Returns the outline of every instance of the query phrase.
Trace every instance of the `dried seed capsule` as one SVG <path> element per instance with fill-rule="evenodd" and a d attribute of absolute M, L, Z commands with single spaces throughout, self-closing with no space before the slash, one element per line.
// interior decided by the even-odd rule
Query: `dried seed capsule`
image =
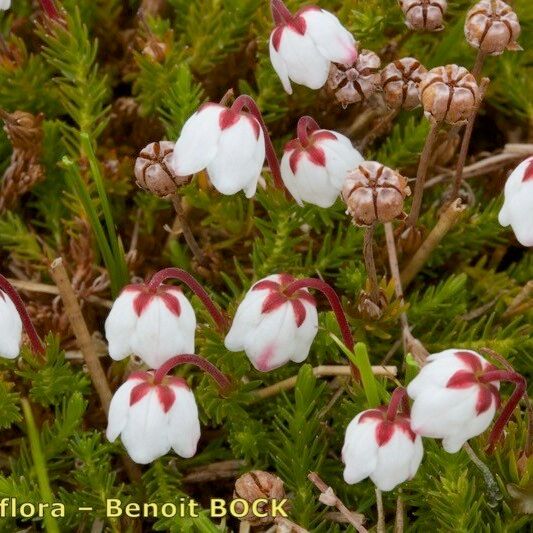
<path fill-rule="evenodd" d="M 388 106 L 393 109 L 402 108 L 409 110 L 413 109 L 420 105 L 420 101 L 418 91 L 418 87 L 423 77 L 427 72 L 426 68 L 415 58 L 407 57 L 388 64 L 381 72 L 381 83 L 383 90 L 384 98 Z"/>
<path fill-rule="evenodd" d="M 188 178 L 178 177 L 172 171 L 170 164 L 174 147 L 174 143 L 167 141 L 161 141 L 149 144 L 141 151 L 136 161 L 134 172 L 136 179 L 137 185 L 143 189 L 160 197 L 165 197 L 175 193 L 178 187 L 187 183 Z"/>
<path fill-rule="evenodd" d="M 501 0 L 481 0 L 470 9 L 467 14 L 464 30 L 466 39 L 471 46 L 479 49 L 486 54 L 495 55 L 499 55 L 505 50 L 520 50 L 521 48 L 516 41 L 519 35 L 521 30 L 518 18 L 516 14 L 510 6 Z"/>
<path fill-rule="evenodd" d="M 447 0 L 399 0 L 400 6 L 405 16 L 405 23 L 411 30 L 418 31 L 441 31 L 444 27 L 443 18 L 447 8 Z"/>
<path fill-rule="evenodd" d="M 380 76 L 378 71 L 381 62 L 379 57 L 374 52 L 367 50 L 362 50 L 358 55 L 356 61 L 351 66 L 347 66 L 334 63 L 331 64 L 327 85 L 330 90 L 334 92 L 334 96 L 339 103 L 344 106 L 354 103 L 366 100 L 375 92 L 380 82 Z"/>
<path fill-rule="evenodd" d="M 251 503 L 258 499 L 277 500 L 278 504 L 285 497 L 285 493 L 282 480 L 278 477 L 268 472 L 255 470 L 244 474 L 235 481 L 234 498 L 241 498 Z M 270 503 L 266 503 L 259 509 L 261 514 L 265 513 L 268 516 L 260 517 L 253 513 L 251 507 L 249 513 L 240 519 L 250 522 L 253 525 L 266 525 L 273 522 L 274 516 L 268 515 L 270 507 Z M 237 509 L 240 504 L 236 504 Z M 240 512 L 240 508 L 235 510 Z"/>
<path fill-rule="evenodd" d="M 453 125 L 464 123 L 468 120 L 476 108 L 479 98 L 479 88 L 474 77 L 467 69 L 453 64 L 434 68 L 424 76 L 419 86 L 419 91 L 421 102 L 427 117 L 437 122 L 443 121 Z"/>
<path fill-rule="evenodd" d="M 410 194 L 410 190 L 407 184 L 407 179 L 392 169 L 374 161 L 364 161 L 354 171 L 350 172 L 346 178 L 342 192 L 343 199 L 347 206 L 347 211 L 353 218 L 356 225 L 367 226 L 377 222 L 388 222 L 403 215 L 404 198 Z"/>

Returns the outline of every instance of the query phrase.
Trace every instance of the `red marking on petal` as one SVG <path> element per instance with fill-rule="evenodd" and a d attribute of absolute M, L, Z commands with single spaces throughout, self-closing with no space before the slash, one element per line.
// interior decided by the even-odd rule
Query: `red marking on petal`
<path fill-rule="evenodd" d="M 303 300 L 307 302 L 316 307 L 316 302 L 315 298 L 307 291 L 305 290 L 301 290 L 297 292 L 297 297 L 301 300 Z"/>
<path fill-rule="evenodd" d="M 489 409 L 492 403 L 493 397 L 493 393 L 488 387 L 481 385 L 479 389 L 476 405 L 476 411 L 478 416 L 483 413 Z"/>
<path fill-rule="evenodd" d="M 300 300 L 296 299 L 295 300 L 291 300 L 291 302 L 296 321 L 297 327 L 301 326 L 305 320 L 306 316 L 306 312 L 305 308 L 303 304 Z"/>
<path fill-rule="evenodd" d="M 122 289 L 121 294 L 123 293 L 130 292 L 141 292 L 146 290 L 147 289 L 147 285 L 143 284 L 131 284 L 126 286 Z"/>
<path fill-rule="evenodd" d="M 385 412 L 382 407 L 377 409 L 373 409 L 363 412 L 359 419 L 358 423 L 360 423 L 364 422 L 369 419 L 372 420 L 378 420 L 382 421 L 384 418 Z"/>
<path fill-rule="evenodd" d="M 303 36 L 305 34 L 307 26 L 306 22 L 304 18 L 299 15 L 302 13 L 297 13 L 293 18 L 287 25 L 288 28 L 299 34 Z"/>
<path fill-rule="evenodd" d="M 159 385 L 157 388 L 157 393 L 160 404 L 163 408 L 163 412 L 167 413 L 173 405 L 175 401 L 175 394 L 173 390 L 167 386 L 163 386 Z"/>
<path fill-rule="evenodd" d="M 5 302 L 5 295 L 3 291 L 0 291 L 0 295 L 3 301 L 4 300 Z"/>
<path fill-rule="evenodd" d="M 237 123 L 240 117 L 239 113 L 230 109 L 224 109 L 221 113 L 219 117 L 219 125 L 222 131 L 232 126 Z"/>
<path fill-rule="evenodd" d="M 501 402 L 500 394 L 498 389 L 494 384 L 490 383 L 487 385 L 492 394 L 495 401 L 496 407 L 497 410 L 500 406 Z"/>
<path fill-rule="evenodd" d="M 137 372 L 132 372 L 127 378 L 127 380 L 141 380 L 146 381 L 150 380 L 153 376 L 154 375 L 150 373 L 145 371 L 135 371 Z"/>
<path fill-rule="evenodd" d="M 279 289 L 280 285 L 276 282 L 272 280 L 263 280 L 258 282 L 253 286 L 252 291 L 261 290 L 275 290 Z"/>
<path fill-rule="evenodd" d="M 324 167 L 326 163 L 326 158 L 324 150 L 318 146 L 310 145 L 306 151 L 308 155 L 309 160 L 316 165 Z"/>
<path fill-rule="evenodd" d="M 379 447 L 383 446 L 389 442 L 392 437 L 394 433 L 395 427 L 395 423 L 387 421 L 383 421 L 376 426 L 375 435 L 376 433 L 376 440 Z"/>
<path fill-rule="evenodd" d="M 261 127 L 259 123 L 256 118 L 251 115 L 247 113 L 242 113 L 242 114 L 250 123 L 254 131 L 256 141 L 259 137 Z"/>
<path fill-rule="evenodd" d="M 275 50 L 278 51 L 285 26 L 281 25 L 276 27 L 273 31 L 272 36 L 272 43 Z"/>
<path fill-rule="evenodd" d="M 288 152 L 294 150 L 301 150 L 302 146 L 298 138 L 291 140 L 287 142 L 284 148 L 284 152 Z"/>
<path fill-rule="evenodd" d="M 175 295 L 165 292 L 159 296 L 163 301 L 165 305 L 169 310 L 173 314 L 179 317 L 181 313 L 181 306 L 178 299 Z"/>
<path fill-rule="evenodd" d="M 273 311 L 279 308 L 279 307 L 287 302 L 287 297 L 280 292 L 271 292 L 264 301 L 262 307 L 262 313 L 265 314 Z"/>
<path fill-rule="evenodd" d="M 279 282 L 283 288 L 295 281 L 295 278 L 291 275 L 287 273 L 281 273 L 277 276 L 279 276 Z"/>
<path fill-rule="evenodd" d="M 482 370 L 482 365 L 480 359 L 476 355 L 471 352 L 465 351 L 456 351 L 455 355 L 474 372 L 478 372 Z"/>
<path fill-rule="evenodd" d="M 270 371 L 270 365 L 269 361 L 274 353 L 275 345 L 270 343 L 264 350 L 261 354 L 256 362 L 256 366 L 259 370 L 264 371 Z"/>
<path fill-rule="evenodd" d="M 416 438 L 416 436 L 415 432 L 411 429 L 410 419 L 406 417 L 402 417 L 398 416 L 396 419 L 395 423 L 397 428 L 398 428 L 406 434 L 410 439 L 410 440 L 414 442 Z"/>
<path fill-rule="evenodd" d="M 337 140 L 337 138 L 331 131 L 325 130 L 320 130 L 315 132 L 311 135 L 312 141 L 313 142 L 318 142 L 322 140 Z"/>
<path fill-rule="evenodd" d="M 528 158 L 531 160 L 526 168 L 522 181 L 523 182 L 533 180 L 533 158 Z"/>
<path fill-rule="evenodd" d="M 457 388 L 461 389 L 470 387 L 479 384 L 472 372 L 465 370 L 461 370 L 456 372 L 451 376 L 446 385 L 447 388 Z"/>
<path fill-rule="evenodd" d="M 156 294 L 144 291 L 139 293 L 137 297 L 134 299 L 133 304 L 134 310 L 137 316 L 142 316 L 141 315 L 150 303 L 155 295 Z"/>
<path fill-rule="evenodd" d="M 130 406 L 132 406 L 143 398 L 151 389 L 153 386 L 145 382 L 144 382 L 135 386 L 132 390 L 130 394 Z"/>
<path fill-rule="evenodd" d="M 303 151 L 299 149 L 295 149 L 292 153 L 289 158 L 289 162 L 291 170 L 294 175 L 297 171 L 298 164 L 302 156 L 303 152 Z"/>

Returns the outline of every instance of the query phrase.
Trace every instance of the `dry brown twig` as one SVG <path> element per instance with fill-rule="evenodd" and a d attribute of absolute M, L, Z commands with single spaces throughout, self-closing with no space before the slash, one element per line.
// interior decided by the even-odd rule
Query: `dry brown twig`
<path fill-rule="evenodd" d="M 316 472 L 310 472 L 308 475 L 308 479 L 320 490 L 321 494 L 319 498 L 320 502 L 328 506 L 335 506 L 346 519 L 359 533 L 368 533 L 368 530 L 363 525 L 364 519 L 364 515 L 350 511 L 338 497 L 337 497 L 332 488 L 325 483 Z"/>
<path fill-rule="evenodd" d="M 377 512 L 378 518 L 376 529 L 377 529 L 377 533 L 385 533 L 386 529 L 384 515 L 384 510 L 383 503 L 382 494 L 381 490 L 376 487 L 375 489 L 376 501 Z"/>

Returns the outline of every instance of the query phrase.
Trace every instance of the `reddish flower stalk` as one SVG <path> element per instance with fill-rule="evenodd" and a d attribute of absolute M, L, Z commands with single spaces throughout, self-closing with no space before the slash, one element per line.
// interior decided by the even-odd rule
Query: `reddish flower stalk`
<path fill-rule="evenodd" d="M 31 320 L 27 311 L 24 303 L 16 290 L 4 276 L 0 274 L 0 289 L 5 292 L 12 301 L 20 317 L 33 349 L 34 353 L 44 354 L 45 350 L 43 345 Z"/>
<path fill-rule="evenodd" d="M 202 286 L 198 283 L 196 279 L 187 272 L 181 269 L 170 267 L 162 270 L 154 274 L 148 284 L 149 288 L 155 291 L 166 279 L 176 279 L 186 284 L 200 299 L 216 323 L 218 328 L 222 333 L 227 329 L 227 322 L 225 317 L 221 311 L 216 305 Z"/>
<path fill-rule="evenodd" d="M 325 295 L 335 315 L 340 328 L 344 343 L 352 353 L 354 350 L 354 339 L 339 297 L 333 288 L 323 281 L 315 278 L 304 278 L 291 283 L 285 288 L 284 292 L 288 297 L 300 289 L 305 288 L 310 288 L 318 290 Z M 354 379 L 360 380 L 360 373 L 358 368 L 350 361 L 350 365 Z"/>
<path fill-rule="evenodd" d="M 387 408 L 387 421 L 393 422 L 396 418 L 399 409 L 401 408 L 403 415 L 408 416 L 410 412 L 409 401 L 408 402 L 407 390 L 403 387 L 398 387 L 393 391 L 390 402 Z"/>
<path fill-rule="evenodd" d="M 40 0 L 40 3 L 43 10 L 50 19 L 54 20 L 58 20 L 60 19 L 60 15 L 58 10 L 56 7 L 54 0 Z"/>
<path fill-rule="evenodd" d="M 489 444 L 487 449 L 487 453 L 492 453 L 506 425 L 511 417 L 513 412 L 520 400 L 525 395 L 527 385 L 526 380 L 523 376 L 515 372 L 504 370 L 493 370 L 486 373 L 479 377 L 480 383 L 489 383 L 495 381 L 505 381 L 515 383 L 515 389 L 499 415 L 489 436 Z"/>
<path fill-rule="evenodd" d="M 167 374 L 174 368 L 179 365 L 186 364 L 191 364 L 197 366 L 213 378 L 222 391 L 228 390 L 231 385 L 230 379 L 215 366 L 206 359 L 195 354 L 181 354 L 173 357 L 164 363 L 160 368 L 155 371 L 154 378 L 154 384 L 159 385 Z"/>
<path fill-rule="evenodd" d="M 308 116 L 304 116 L 299 119 L 297 127 L 297 136 L 301 143 L 304 147 L 308 145 L 309 141 L 309 134 L 314 132 L 320 129 L 320 127 L 316 121 L 312 117 Z"/>
<path fill-rule="evenodd" d="M 286 24 L 290 22 L 293 18 L 291 13 L 286 6 L 282 0 L 271 0 L 271 10 L 274 21 L 276 25 L 281 24 Z"/>
<path fill-rule="evenodd" d="M 249 95 L 239 95 L 231 106 L 231 111 L 239 112 L 244 108 L 257 119 L 264 133 L 266 154 L 267 161 L 273 177 L 276 188 L 283 190 L 284 186 L 281 176 L 279 164 L 269 133 L 260 111 L 255 101 Z"/>

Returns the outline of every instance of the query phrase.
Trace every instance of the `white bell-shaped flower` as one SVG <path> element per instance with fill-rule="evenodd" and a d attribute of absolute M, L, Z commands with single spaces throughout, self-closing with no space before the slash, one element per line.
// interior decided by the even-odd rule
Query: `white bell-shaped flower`
<path fill-rule="evenodd" d="M 315 122 L 309 117 L 301 117 L 298 129 L 299 133 L 297 138 L 291 141 L 286 145 L 280 166 L 283 182 L 296 201 L 301 205 L 306 202 L 325 208 L 332 206 L 341 192 L 347 174 L 363 161 L 363 157 L 352 145 L 348 138 L 334 131 L 319 129 Z M 316 128 L 311 133 L 307 133 L 305 125 L 300 127 L 301 122 L 310 119 Z"/>
<path fill-rule="evenodd" d="M 506 226 L 511 225 L 517 239 L 523 246 L 529 247 L 533 246 L 533 157 L 529 157 L 517 166 L 507 180 L 504 190 L 504 203 L 499 213 L 499 221 L 502 226 Z"/>
<path fill-rule="evenodd" d="M 22 322 L 18 312 L 10 297 L 4 292 L 0 290 L 0 357 L 11 359 L 18 357 L 20 350 L 22 330 Z"/>
<path fill-rule="evenodd" d="M 411 426 L 416 433 L 422 436 L 441 439 L 444 449 L 450 453 L 456 453 L 468 439 L 479 435 L 487 429 L 493 419 L 500 401 L 499 388 L 499 381 L 486 382 L 479 377 L 496 369 L 487 360 L 474 351 L 461 349 L 449 349 L 442 352 L 430 355 L 419 373 L 410 383 L 407 388 L 408 394 L 414 401 L 411 411 Z"/>
<path fill-rule="evenodd" d="M 412 478 L 416 473 L 423 457 L 423 447 L 421 437 L 415 434 L 410 427 L 410 421 L 407 416 L 397 415 L 393 421 L 388 420 L 386 408 L 379 408 L 364 411 L 358 414 L 350 423 L 347 428 L 342 453 L 342 458 L 345 465 L 344 474 L 344 480 L 350 484 L 355 484 L 368 477 L 381 491 L 390 491 L 398 485 Z"/>
<path fill-rule="evenodd" d="M 152 289 L 147 285 L 128 285 L 114 302 L 105 324 L 105 331 L 109 346 L 109 355 L 116 360 L 120 360 L 130 355 L 137 355 L 151 368 L 158 368 L 174 355 L 184 353 L 194 353 L 196 319 L 194 311 L 189 301 L 177 286 L 161 285 L 156 289 Z"/>
<path fill-rule="evenodd" d="M 255 193 L 265 158 L 265 139 L 261 125 L 255 116 L 245 111 L 237 111 L 219 104 L 209 103 L 202 107 L 187 120 L 176 143 L 172 159 L 172 168 L 177 175 L 182 176 L 193 174 L 205 169 L 214 187 L 223 195 L 233 195 L 242 189 L 248 198 L 252 197 Z"/>
<path fill-rule="evenodd" d="M 353 64 L 357 57 L 356 41 L 349 31 L 345 29 L 334 15 L 316 6 L 306 6 L 293 15 L 287 9 L 281 0 L 272 0 L 272 9 L 276 26 L 270 37 L 270 58 L 273 66 L 281 81 L 286 92 L 292 94 L 291 80 L 312 89 L 319 89 L 326 83 L 332 62 L 347 65 Z"/>
<path fill-rule="evenodd" d="M 225 339 L 225 347 L 232 352 L 244 350 L 256 369 L 264 372 L 272 370 L 292 361 L 299 363 L 307 358 L 312 343 L 318 330 L 318 315 L 314 299 L 307 289 L 299 289 L 290 296 L 284 294 L 284 289 L 294 281 L 293 277 L 287 274 L 279 274 L 269 276 L 258 282 L 250 289 L 237 309 L 231 328 Z"/>
<path fill-rule="evenodd" d="M 160 384 L 155 384 L 153 374 L 149 372 L 136 372 L 128 377 L 127 381 L 115 392 L 110 405 L 106 436 L 112 443 L 120 435 L 123 444 L 132 460 L 140 464 L 147 464 L 166 454 L 172 449 L 181 457 L 190 458 L 195 454 L 200 436 L 200 426 L 197 405 L 193 394 L 183 379 L 167 375 Z"/>

